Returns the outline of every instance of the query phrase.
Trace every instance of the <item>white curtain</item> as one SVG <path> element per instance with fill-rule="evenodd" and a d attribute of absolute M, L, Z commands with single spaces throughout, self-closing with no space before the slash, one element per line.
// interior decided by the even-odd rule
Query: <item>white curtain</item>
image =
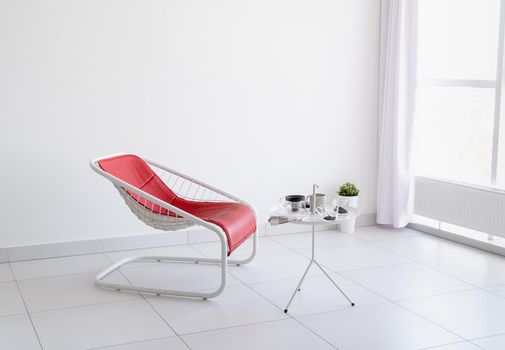
<path fill-rule="evenodd" d="M 377 211 L 377 222 L 395 227 L 403 227 L 408 224 L 411 215 L 412 175 L 411 165 L 412 135 L 414 114 L 416 67 L 416 27 L 417 9 L 416 0 L 382 0 L 381 8 L 379 103 L 379 157 Z"/>

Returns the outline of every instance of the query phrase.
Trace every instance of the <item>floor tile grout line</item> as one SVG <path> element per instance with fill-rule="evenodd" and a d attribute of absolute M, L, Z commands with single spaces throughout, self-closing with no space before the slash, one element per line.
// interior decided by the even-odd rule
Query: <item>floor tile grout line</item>
<path fill-rule="evenodd" d="M 443 292 L 432 294 L 420 296 L 401 299 L 393 299 L 398 303 L 414 301 L 416 300 L 434 297 L 444 296 L 453 294 L 457 294 L 469 292 L 478 290 L 480 288 L 471 287 L 473 288 Z"/>
<path fill-rule="evenodd" d="M 27 315 L 26 314 L 28 313 L 26 312 L 27 313 L 23 312 L 19 312 L 21 313 L 16 313 L 4 315 L 0 316 L 0 320 L 6 318 L 17 316 Z"/>
<path fill-rule="evenodd" d="M 479 349 L 486 350 L 486 349 L 477 344 L 473 343 L 472 341 L 468 341 L 469 343 L 475 346 Z"/>
<path fill-rule="evenodd" d="M 219 243 L 219 241 L 215 241 L 211 242 L 198 243 L 188 244 L 193 247 L 192 248 L 196 250 L 205 257 L 207 258 L 211 258 L 214 256 L 206 254 L 203 250 L 198 249 L 195 245 L 211 243 Z M 290 249 L 268 237 L 261 237 L 260 240 L 264 240 L 264 239 L 273 241 L 273 242 L 278 244 L 282 246 L 283 249 L 274 250 L 266 252 L 267 253 L 273 253 L 282 251 Z M 250 255 L 250 253 L 247 254 L 243 253 L 245 254 L 241 254 L 233 256 L 233 258 L 241 258 L 246 257 Z M 220 253 L 216 251 L 217 255 Z"/>
<path fill-rule="evenodd" d="M 360 243 L 369 243 L 359 238 L 353 237 L 352 235 L 338 232 L 337 233 L 333 232 L 334 234 L 345 235 L 349 236 L 356 241 L 341 242 L 335 243 L 336 242 L 328 243 L 323 243 L 316 246 L 317 247 L 330 246 L 344 245 Z M 284 242 L 277 240 L 274 238 L 269 238 L 276 243 L 281 245 L 291 250 L 297 250 L 311 248 L 311 244 L 309 244 L 305 246 L 296 247 L 296 248 L 290 246 Z M 311 232 L 303 232 L 305 233 L 301 233 L 287 234 L 282 236 L 305 234 L 303 235 L 309 234 L 309 240 Z M 325 232 L 332 232 L 330 231 L 322 231 Z M 317 230 L 316 233 L 317 235 Z"/>
<path fill-rule="evenodd" d="M 185 333 L 181 334 L 181 338 L 182 337 L 207 333 L 218 331 L 224 331 L 224 330 L 240 328 L 245 327 L 258 325 L 276 322 L 281 322 L 286 321 L 291 319 L 295 321 L 296 321 L 294 318 L 290 317 L 285 317 L 283 318 L 278 318 L 269 320 L 253 322 L 236 325 L 226 327 L 222 327 L 204 330 Z M 320 338 L 319 334 L 317 336 Z M 323 339 L 325 342 L 327 341 Z"/>
<path fill-rule="evenodd" d="M 284 242 L 280 242 L 274 239 L 270 239 L 272 240 L 276 243 L 283 246 L 284 247 L 288 250 L 301 254 L 295 250 L 307 249 L 311 248 L 311 245 L 309 244 L 306 246 L 295 248 L 291 247 Z M 315 247 L 319 247 L 326 246 L 335 245 L 353 244 L 356 243 L 363 243 L 361 242 L 343 242 L 341 243 L 336 243 L 322 244 Z M 302 234 L 310 233 L 311 232 L 306 232 Z M 297 234 L 299 233 L 294 233 Z"/>
<path fill-rule="evenodd" d="M 300 319 L 307 318 L 315 316 L 341 312 L 345 311 L 363 309 L 393 304 L 390 300 L 387 300 L 387 302 L 375 304 L 368 304 L 359 306 L 357 305 L 353 307 L 344 308 L 332 310 L 329 310 L 315 313 L 305 314 L 307 315 L 292 316 L 296 319 Z"/>
<path fill-rule="evenodd" d="M 400 265 L 408 264 L 412 264 L 414 262 L 412 261 L 408 261 L 406 262 L 391 264 L 377 266 L 369 267 L 355 269 L 345 270 L 340 270 L 340 272 L 356 271 L 365 270 L 373 268 L 377 268 L 393 266 Z M 291 251 L 309 260 L 310 260 L 310 258 L 299 251 L 300 249 L 298 248 L 294 249 L 290 248 L 287 248 Z M 404 258 L 396 254 L 393 255 L 395 255 L 402 258 Z M 322 265 L 326 267 L 326 265 L 322 264 Z M 308 249 L 306 248 L 301 248 L 304 249 Z M 328 246 L 330 245 L 326 245 L 326 247 Z M 336 245 L 334 244 L 333 244 L 331 245 Z"/>
<path fill-rule="evenodd" d="M 425 264 L 421 262 L 416 262 L 421 265 L 432 270 L 440 273 L 455 279 L 459 281 L 464 282 L 471 285 L 475 286 L 477 288 L 481 289 L 484 287 L 481 287 L 469 281 L 464 280 L 458 277 L 446 272 L 433 267 Z M 489 287 L 485 287 L 483 288 L 487 288 Z"/>
<path fill-rule="evenodd" d="M 112 262 L 112 261 L 109 256 L 109 254 L 121 253 L 128 252 L 132 252 L 131 256 L 136 256 L 132 253 L 138 251 L 151 250 L 157 249 L 172 248 L 176 248 L 187 247 L 189 248 L 196 253 L 201 254 L 203 258 L 203 254 L 194 247 L 193 248 L 193 244 L 180 244 L 182 245 L 172 246 L 161 246 L 145 248 L 133 249 L 118 251 L 104 253 L 105 256 Z"/>
<path fill-rule="evenodd" d="M 505 295 L 498 294 L 489 290 L 486 289 L 489 287 L 486 287 L 482 288 L 478 288 L 484 292 L 492 295 L 499 298 L 505 299 Z"/>
<path fill-rule="evenodd" d="M 310 332 L 315 335 L 326 343 L 330 346 L 336 350 L 338 350 L 338 348 L 337 346 L 332 344 L 329 340 L 325 339 L 322 335 L 318 334 L 317 332 L 301 322 L 301 321 L 294 317 L 290 316 L 291 320 L 292 319 L 301 326 L 306 329 Z"/>
<path fill-rule="evenodd" d="M 96 253 L 92 253 L 72 254 L 59 256 L 49 257 L 44 257 L 29 259 L 20 260 L 10 261 L 7 263 L 14 264 L 24 263 L 35 262 L 41 260 L 45 260 L 62 259 L 74 257 L 88 256 L 101 255 L 105 255 L 105 253 L 103 252 L 94 252 Z"/>
<path fill-rule="evenodd" d="M 178 339 L 190 350 L 192 350 L 192 349 L 186 341 L 187 340 L 184 340 L 181 336 L 177 335 Z"/>
<path fill-rule="evenodd" d="M 9 255 L 8 258 L 9 260 L 4 263 L 16 263 L 31 262 L 41 260 L 49 260 L 54 259 L 67 258 L 76 256 L 99 255 L 104 255 L 110 253 L 130 251 L 146 249 L 164 248 L 184 246 L 192 243 L 176 243 L 178 244 L 162 245 L 151 246 L 140 248 L 136 248 L 113 250 L 104 250 L 103 248 L 99 251 L 95 252 L 75 253 L 67 255 L 55 256 L 26 259 L 11 261 Z M 212 241 L 206 242 L 199 242 L 202 243 L 207 243 Z"/>
<path fill-rule="evenodd" d="M 505 284 L 501 283 L 499 284 L 495 284 L 483 287 L 480 288 L 487 288 L 485 289 L 491 288 L 504 287 L 505 289 Z"/>
<path fill-rule="evenodd" d="M 100 270 L 93 270 L 95 271 L 80 272 L 70 273 L 66 274 L 54 275 L 40 277 L 30 278 L 19 279 L 15 280 L 17 282 L 34 281 L 46 279 L 52 279 L 63 278 L 71 276 L 87 275 L 92 274 L 96 275 L 96 274 L 100 272 Z"/>
<path fill-rule="evenodd" d="M 15 274 L 14 271 L 10 265 L 12 263 L 8 263 L 11 268 L 12 274 L 15 281 L 21 281 L 32 280 L 48 278 L 68 276 L 75 275 L 90 273 L 98 273 L 102 270 L 95 270 L 83 272 L 78 272 L 66 273 L 54 275 L 43 276 L 39 277 L 25 278 L 18 279 Z M 95 256 L 100 255 L 104 257 L 107 261 L 110 261 L 106 255 L 102 253 L 97 253 L 95 254 L 85 254 L 87 255 L 91 255 Z M 81 255 L 71 255 L 73 256 L 60 257 L 62 258 L 66 258 L 76 256 L 83 256 Z M 30 262 L 33 262 L 39 260 L 48 260 L 46 259 L 37 259 L 35 260 L 30 260 Z M 105 267 L 100 268 L 104 270 Z M 17 263 L 19 262 L 15 262 L 13 263 Z M 55 258 L 58 259 L 60 258 Z"/>
<path fill-rule="evenodd" d="M 179 336 L 181 337 L 198 334 L 224 330 L 237 328 L 267 323 L 280 321 L 287 320 L 287 318 L 283 317 L 285 318 L 277 318 L 268 320 L 260 321 L 249 322 L 230 326 L 214 328 L 210 329 L 201 330 L 188 332 L 186 333 L 180 333 Z"/>
<path fill-rule="evenodd" d="M 480 348 L 484 349 L 479 345 L 474 343 L 475 340 L 477 340 L 489 338 L 500 336 L 505 336 L 505 332 L 503 332 L 501 333 L 495 334 L 487 336 L 475 338 L 474 338 L 467 340 L 474 345 Z"/>
<path fill-rule="evenodd" d="M 163 337 L 152 338 L 140 340 L 129 342 L 120 343 L 108 345 L 100 346 L 85 349 L 88 350 L 98 350 L 111 347 L 115 347 L 120 346 L 134 344 L 140 344 L 144 342 L 148 342 L 153 341 L 166 339 L 177 338 L 179 338 L 175 335 L 171 336 Z"/>
<path fill-rule="evenodd" d="M 385 250 L 389 252 L 399 256 L 410 260 L 414 262 L 420 263 L 422 261 L 427 261 L 443 259 L 452 258 L 456 258 L 468 256 L 466 254 L 460 255 L 444 258 L 424 259 L 420 259 L 414 258 L 399 254 L 393 250 L 375 243 L 376 241 L 374 242 L 368 242 L 373 245 L 375 245 L 374 246 Z M 472 255 L 469 252 L 468 255 Z M 478 250 L 475 248 L 474 248 L 474 249 Z"/>
<path fill-rule="evenodd" d="M 434 321 L 410 309 L 409 309 L 402 305 L 394 302 L 394 304 L 407 311 L 429 322 L 450 333 L 459 338 L 463 339 L 464 341 L 468 341 L 468 339 L 463 336 L 452 331 Z"/>
<path fill-rule="evenodd" d="M 465 281 L 461 280 L 445 274 L 439 271 L 435 270 L 434 271 L 455 279 L 460 282 L 466 283 L 473 288 L 471 288 L 458 290 L 427 295 L 395 300 L 383 295 L 376 291 L 367 287 L 362 284 L 343 274 L 343 273 L 350 272 L 375 269 L 400 265 L 404 264 L 399 264 L 382 266 L 353 270 L 348 270 L 338 271 L 327 265 L 322 264 L 322 266 L 341 277 L 352 283 L 354 283 L 381 297 L 397 302 L 407 301 L 431 297 L 464 292 L 473 291 L 481 288 Z M 412 263 L 405 263 L 408 264 L 414 264 Z"/>
<path fill-rule="evenodd" d="M 24 297 L 18 284 L 16 280 L 14 280 L 16 286 L 19 294 L 23 302 L 26 312 L 27 315 L 30 321 L 31 325 L 36 337 L 41 350 L 45 349 L 44 348 L 41 341 L 38 333 L 35 326 L 30 313 L 28 310 Z M 9 267 L 14 277 L 14 274 L 12 270 L 12 268 L 9 262 Z"/>
<path fill-rule="evenodd" d="M 356 269 L 342 270 L 338 270 L 339 274 L 341 272 L 350 272 L 368 270 L 378 269 L 402 265 L 416 264 L 430 269 L 434 271 L 452 278 L 457 280 L 461 282 L 464 282 L 468 284 L 473 285 L 472 283 L 459 279 L 442 271 L 433 268 L 429 266 L 423 264 L 418 261 L 411 261 L 409 262 L 402 263 L 383 265 L 375 266 Z M 332 268 L 332 271 L 337 271 Z"/>
<path fill-rule="evenodd" d="M 431 346 L 419 349 L 422 350 L 436 350 L 437 348 L 444 347 L 452 345 L 459 344 L 469 343 L 473 345 L 474 345 L 480 349 L 482 349 L 481 347 L 474 344 L 467 340 L 463 341 L 461 341 L 455 342 L 447 343 L 440 345 Z"/>
<path fill-rule="evenodd" d="M 117 300 L 102 302 L 87 304 L 78 305 L 63 307 L 61 307 L 53 309 L 34 311 L 29 312 L 29 314 L 36 314 L 49 312 L 66 310 L 73 309 L 83 308 L 87 307 L 104 305 L 120 303 L 124 303 L 134 301 L 140 299 L 134 298 L 132 297 L 127 299 Z M 110 289 L 113 290 L 115 289 Z"/>

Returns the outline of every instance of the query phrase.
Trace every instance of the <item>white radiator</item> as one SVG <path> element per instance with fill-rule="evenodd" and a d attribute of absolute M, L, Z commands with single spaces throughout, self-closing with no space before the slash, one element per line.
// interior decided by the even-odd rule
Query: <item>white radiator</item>
<path fill-rule="evenodd" d="M 430 218 L 475 230 L 499 236 L 505 237 L 505 191 L 484 188 L 423 177 L 416 177 L 415 186 L 414 213 L 418 215 Z"/>

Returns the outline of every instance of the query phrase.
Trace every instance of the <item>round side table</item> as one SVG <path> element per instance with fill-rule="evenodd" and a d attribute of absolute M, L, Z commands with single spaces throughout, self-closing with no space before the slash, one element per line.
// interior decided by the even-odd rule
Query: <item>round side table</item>
<path fill-rule="evenodd" d="M 315 226 L 325 226 L 334 225 L 349 221 L 359 216 L 359 212 L 356 208 L 345 206 L 341 206 L 347 210 L 347 214 L 341 215 L 340 214 L 333 220 L 324 220 L 322 214 L 302 213 L 297 212 L 293 213 L 287 213 L 278 207 L 271 208 L 271 214 L 276 215 L 281 215 L 286 216 L 290 219 L 288 223 L 303 225 L 310 225 L 312 229 L 311 259 L 303 275 L 284 310 L 287 314 L 288 309 L 294 298 L 297 292 L 301 291 L 302 284 L 311 266 L 315 264 L 333 284 L 343 296 L 347 299 L 351 306 L 356 305 L 344 292 L 325 270 L 317 260 L 315 257 Z"/>

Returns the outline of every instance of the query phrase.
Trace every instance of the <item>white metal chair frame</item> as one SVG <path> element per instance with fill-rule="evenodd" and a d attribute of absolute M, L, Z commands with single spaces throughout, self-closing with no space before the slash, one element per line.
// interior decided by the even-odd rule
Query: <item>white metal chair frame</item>
<path fill-rule="evenodd" d="M 246 258 L 238 260 L 228 258 L 228 248 L 226 232 L 219 226 L 203 220 L 183 210 L 145 192 L 104 171 L 99 165 L 98 161 L 120 155 L 116 154 L 91 160 L 90 165 L 92 169 L 112 182 L 134 214 L 142 221 L 148 225 L 161 230 L 172 231 L 196 225 L 204 227 L 215 233 L 219 237 L 221 252 L 221 258 L 205 258 L 158 256 L 139 256 L 122 259 L 98 274 L 95 278 L 95 284 L 102 287 L 138 292 L 208 299 L 219 296 L 224 290 L 227 280 L 227 264 L 239 265 L 246 264 L 253 260 L 257 252 L 258 246 L 258 229 L 253 234 L 253 247 L 251 255 Z M 215 291 L 207 292 L 162 289 L 107 282 L 102 280 L 114 271 L 129 263 L 138 262 L 166 262 L 166 261 L 182 263 L 198 263 L 217 264 L 221 266 L 221 280 L 220 285 Z M 253 207 L 247 202 L 225 192 L 181 173 L 149 160 L 143 159 L 161 178 L 171 190 L 183 198 L 200 201 L 223 202 L 234 202 L 244 204 L 252 210 L 256 219 L 256 213 Z M 171 212 L 174 216 L 154 212 L 146 207 L 147 201 Z M 137 200 L 133 198 L 131 194 L 135 194 L 144 199 L 144 206 Z M 173 183 L 172 187 L 167 185 L 170 179 Z M 199 195 L 191 197 L 187 194 L 192 193 Z M 162 174 L 168 174 L 168 178 L 164 178 Z"/>

